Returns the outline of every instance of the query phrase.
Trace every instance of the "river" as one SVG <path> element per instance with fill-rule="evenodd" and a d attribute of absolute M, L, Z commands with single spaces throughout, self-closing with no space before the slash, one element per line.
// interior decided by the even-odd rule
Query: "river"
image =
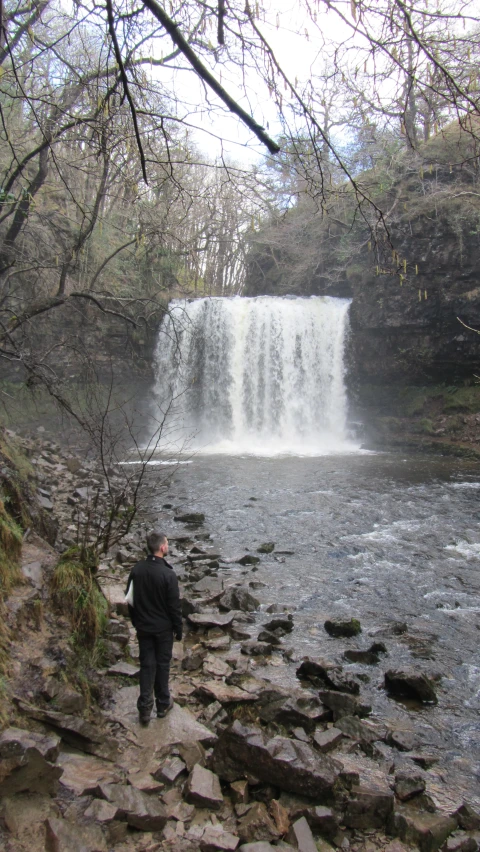
<path fill-rule="evenodd" d="M 414 728 L 422 750 L 432 750 L 439 758 L 436 771 L 453 781 L 459 794 L 463 788 L 471 801 L 480 778 L 480 666 L 478 650 L 480 635 L 480 468 L 473 462 L 430 457 L 361 453 L 329 456 L 271 458 L 198 455 L 176 468 L 168 490 L 156 488 L 167 468 L 151 467 L 147 479 L 151 515 L 172 537 L 184 531 L 172 518 L 177 510 L 204 511 L 214 550 L 226 558 L 238 557 L 267 541 L 276 542 L 272 555 L 263 556 L 255 574 L 235 564 L 220 571 L 220 576 L 267 584 L 255 592 L 262 604 L 252 636 L 269 616 L 264 609 L 274 602 L 285 606 L 294 613 L 295 630 L 283 643 L 294 648 L 297 659 L 308 654 L 344 664 L 345 670 L 359 674 L 364 682 L 361 693 L 372 705 L 374 718 L 398 727 Z M 413 708 L 388 697 L 383 687 L 385 669 L 408 665 L 440 675 L 437 707 Z M 347 664 L 341 657 L 346 647 L 367 648 L 375 638 L 385 642 L 389 654 L 376 666 Z M 361 620 L 363 634 L 352 640 L 331 639 L 322 627 L 326 618 L 355 616 Z M 295 666 L 280 660 L 258 672 L 272 680 L 295 684 Z M 391 635 L 391 624 L 402 620 L 409 627 L 404 635 Z M 160 509 L 170 499 L 173 508 Z"/>

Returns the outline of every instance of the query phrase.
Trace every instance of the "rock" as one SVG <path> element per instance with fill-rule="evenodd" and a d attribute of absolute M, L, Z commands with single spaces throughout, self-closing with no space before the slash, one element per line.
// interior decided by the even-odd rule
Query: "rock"
<path fill-rule="evenodd" d="M 358 741 L 362 744 L 369 744 L 379 740 L 383 740 L 386 735 L 386 728 L 382 726 L 376 726 L 368 723 L 362 722 L 356 717 L 352 716 L 345 716 L 337 721 L 337 727 L 347 736 Z"/>
<path fill-rule="evenodd" d="M 107 801 L 116 807 L 116 814 L 115 819 L 126 820 L 129 825 L 143 831 L 161 831 L 167 822 L 165 806 L 154 797 L 140 791 L 134 787 L 117 784 L 106 784 L 100 783 L 97 788 L 96 793 L 98 797 Z"/>
<path fill-rule="evenodd" d="M 211 675 L 217 677 L 226 677 L 232 672 L 232 668 L 224 661 L 218 657 L 210 654 L 206 658 L 203 663 L 203 670 L 207 675 Z"/>
<path fill-rule="evenodd" d="M 330 620 L 326 620 L 324 624 L 324 628 L 329 635 L 336 638 L 343 637 L 352 637 L 358 635 L 361 631 L 361 624 L 357 619 L 353 618 L 349 620 L 336 619 Z"/>
<path fill-rule="evenodd" d="M 266 542 L 262 544 L 257 548 L 257 552 L 261 553 L 268 554 L 272 553 L 275 548 L 275 543 L 273 542 Z"/>
<path fill-rule="evenodd" d="M 473 807 L 464 802 L 454 815 L 457 819 L 460 827 L 466 831 L 476 831 L 480 830 L 480 812 L 475 810 Z"/>
<path fill-rule="evenodd" d="M 196 646 L 195 649 L 191 649 L 184 657 L 181 664 L 184 671 L 195 671 L 201 668 L 207 655 L 206 649 Z"/>
<path fill-rule="evenodd" d="M 435 814 L 425 813 L 404 807 L 396 811 L 394 821 L 395 833 L 405 842 L 416 846 L 423 852 L 436 852 L 455 830 L 457 826 L 455 818 Z"/>
<path fill-rule="evenodd" d="M 252 702 L 257 700 L 258 695 L 247 691 L 235 686 L 230 686 L 224 683 L 217 681 L 209 681 L 199 685 L 193 693 L 201 699 L 213 699 L 221 704 Z"/>
<path fill-rule="evenodd" d="M 154 778 L 158 781 L 164 781 L 172 785 L 177 779 L 186 769 L 186 764 L 178 756 L 172 756 L 166 760 L 162 766 L 154 772 L 152 773 Z"/>
<path fill-rule="evenodd" d="M 63 773 L 60 783 L 62 788 L 77 797 L 92 794 L 100 782 L 113 782 L 118 779 L 118 771 L 113 763 L 92 756 L 79 753 L 62 751 L 57 761 L 63 769 Z"/>
<path fill-rule="evenodd" d="M 271 799 L 269 806 L 269 811 L 274 821 L 279 834 L 282 836 L 286 835 L 290 827 L 290 821 L 287 809 L 276 799 Z"/>
<path fill-rule="evenodd" d="M 222 634 L 221 636 L 206 640 L 202 640 L 202 644 L 203 644 L 205 648 L 211 651 L 220 651 L 229 650 L 231 643 L 231 639 L 229 635 Z"/>
<path fill-rule="evenodd" d="M 365 717 L 371 713 L 371 706 L 363 703 L 355 697 L 344 693 L 326 690 L 320 690 L 319 695 L 321 702 L 332 710 L 334 722 L 345 716 L 354 716 Z"/>
<path fill-rule="evenodd" d="M 406 801 L 424 792 L 426 785 L 424 777 L 419 773 L 404 771 L 396 773 L 395 778 L 395 783 L 394 788 L 396 796 L 402 801 Z"/>
<path fill-rule="evenodd" d="M 174 521 L 184 523 L 188 525 L 199 526 L 203 525 L 205 520 L 205 513 L 186 513 L 174 516 Z"/>
<path fill-rule="evenodd" d="M 385 673 L 385 686 L 387 690 L 391 695 L 396 696 L 413 698 L 423 703 L 428 703 L 437 704 L 437 698 L 433 684 L 432 679 L 425 674 L 419 672 L 413 669 L 395 670 L 390 670 Z"/>
<path fill-rule="evenodd" d="M 271 632 L 267 630 L 262 630 L 258 635 L 257 642 L 270 644 L 272 646 L 277 646 L 281 644 L 281 638 Z"/>
<path fill-rule="evenodd" d="M 302 817 L 292 825 L 286 839 L 296 848 L 301 852 L 317 852 L 317 848 L 311 830 L 305 817 Z"/>
<path fill-rule="evenodd" d="M 104 800 L 94 799 L 93 801 L 85 811 L 84 816 L 88 819 L 103 824 L 112 823 L 116 816 L 117 811 L 117 807 Z"/>
<path fill-rule="evenodd" d="M 451 836 L 450 836 L 442 847 L 442 852 L 478 852 L 479 846 L 477 839 L 462 832 L 456 832 Z"/>
<path fill-rule="evenodd" d="M 237 720 L 222 733 L 213 750 L 212 760 L 214 769 L 221 778 L 231 782 L 251 772 L 258 780 L 274 784 L 276 788 L 314 797 L 327 797 L 331 795 L 340 771 L 329 758 L 315 753 L 310 746 L 299 741 L 277 736 L 268 740 L 259 728 L 243 725 Z"/>
<path fill-rule="evenodd" d="M 347 827 L 356 829 L 389 828 L 392 819 L 394 807 L 394 797 L 392 792 L 385 784 L 384 788 L 357 786 L 353 786 L 343 817 L 343 822 Z"/>
<path fill-rule="evenodd" d="M 115 642 L 123 648 L 127 646 L 130 640 L 130 634 L 129 625 L 125 622 L 121 622 L 115 619 L 110 619 L 107 629 L 107 633 L 110 640 Z"/>
<path fill-rule="evenodd" d="M 55 696 L 55 707 L 59 712 L 68 714 L 79 715 L 85 711 L 86 707 L 86 700 L 83 695 L 70 687 L 66 686 L 60 686 Z"/>
<path fill-rule="evenodd" d="M 219 608 L 225 610 L 235 610 L 245 612 L 253 612 L 257 610 L 260 604 L 259 600 L 251 594 L 247 587 L 232 587 L 226 591 L 224 595 L 218 601 Z"/>
<path fill-rule="evenodd" d="M 313 660 L 310 658 L 305 658 L 296 672 L 297 678 L 310 680 L 317 685 L 326 687 L 338 691 L 354 694 L 359 694 L 359 683 L 343 675 L 341 667 L 333 665 L 322 660 Z"/>
<path fill-rule="evenodd" d="M 48 511 L 53 511 L 54 506 L 50 498 L 43 495 L 39 494 L 37 496 L 37 502 L 41 508 Z"/>
<path fill-rule="evenodd" d="M 93 725 L 88 722 L 73 715 L 63 714 L 49 710 L 43 710 L 18 699 L 17 703 L 20 709 L 28 716 L 57 729 L 63 740 L 69 744 L 82 751 L 100 756 L 111 760 L 115 759 L 118 753 L 118 745 L 115 739 L 104 734 L 98 726 Z"/>
<path fill-rule="evenodd" d="M 164 783 L 156 780 L 153 777 L 150 773 L 142 770 L 134 770 L 128 774 L 127 780 L 129 784 L 142 792 L 149 793 L 158 793 L 164 789 Z"/>
<path fill-rule="evenodd" d="M 196 764 L 203 766 L 205 765 L 205 750 L 200 742 L 194 741 L 189 742 L 183 742 L 178 745 L 178 751 L 183 761 L 185 762 L 188 772 L 191 772 Z"/>
<path fill-rule="evenodd" d="M 261 562 L 260 558 L 250 554 L 247 554 L 236 560 L 237 564 L 244 566 L 252 565 L 256 565 Z"/>
<path fill-rule="evenodd" d="M 315 744 L 321 752 L 326 753 L 332 749 L 341 742 L 343 735 L 342 731 L 335 727 L 331 727 L 321 731 L 316 731 L 313 738 Z"/>
<path fill-rule="evenodd" d="M 139 678 L 140 669 L 138 665 L 132 665 L 121 660 L 107 670 L 107 675 L 112 676 L 121 676 L 131 678 Z"/>
<path fill-rule="evenodd" d="M 59 753 L 60 739 L 53 735 L 47 735 L 15 728 L 9 728 L 0 733 L 0 797 L 13 795 L 25 791 L 55 795 L 58 788 L 58 782 L 63 773 L 63 769 L 59 766 L 54 765 Z"/>
<path fill-rule="evenodd" d="M 392 730 L 387 733 L 386 742 L 401 751 L 411 751 L 417 746 L 418 740 L 413 731 L 407 730 Z"/>
<path fill-rule="evenodd" d="M 271 655 L 272 651 L 272 645 L 266 642 L 259 642 L 254 640 L 250 640 L 242 643 L 241 648 L 241 652 L 246 655 L 253 656 L 267 656 Z"/>
<path fill-rule="evenodd" d="M 287 618 L 277 618 L 273 619 L 264 625 L 264 629 L 271 631 L 281 630 L 285 633 L 291 633 L 294 627 L 293 619 L 290 614 Z"/>
<path fill-rule="evenodd" d="M 208 628 L 217 627 L 225 629 L 231 626 L 235 618 L 236 614 L 235 612 L 222 613 L 223 614 L 212 612 L 203 612 L 201 613 L 192 613 L 187 616 L 188 622 L 194 626 Z"/>
<path fill-rule="evenodd" d="M 106 852 L 107 848 L 107 844 L 100 827 L 95 825 L 72 824 L 63 819 L 49 818 L 46 822 L 45 852 Z"/>
<path fill-rule="evenodd" d="M 207 826 L 200 842 L 200 849 L 204 852 L 229 852 L 236 849 L 240 841 L 238 837 L 228 832 L 224 831 L 221 826 Z"/>
<path fill-rule="evenodd" d="M 259 697 L 258 715 L 263 721 L 276 723 L 290 729 L 300 725 L 306 731 L 313 731 L 318 723 L 325 718 L 325 708 L 316 696 L 306 694 L 302 696 L 288 696 L 284 693 L 278 694 L 269 690 L 266 694 Z"/>
<path fill-rule="evenodd" d="M 242 779 L 237 781 L 232 782 L 230 786 L 231 790 L 231 799 L 234 804 L 247 804 L 249 801 L 249 790 L 248 783 L 246 779 Z"/>
<path fill-rule="evenodd" d="M 267 841 L 259 841 L 257 842 L 247 843 L 243 844 L 238 848 L 238 852 L 271 852 L 272 848 L 274 851 L 279 846 L 273 846 Z"/>
<path fill-rule="evenodd" d="M 371 665 L 377 664 L 380 658 L 380 654 L 387 654 L 387 647 L 382 643 L 376 642 L 371 645 L 369 649 L 365 650 L 348 649 L 344 652 L 343 656 L 347 661 L 357 663 Z"/>
<path fill-rule="evenodd" d="M 254 802 L 248 809 L 245 815 L 241 817 L 238 823 L 238 832 L 241 839 L 246 843 L 250 843 L 256 841 L 268 841 L 279 837 L 279 832 L 274 822 L 268 813 L 266 806 L 263 802 Z"/>
<path fill-rule="evenodd" d="M 323 835 L 327 837 L 334 837 L 338 829 L 338 820 L 332 809 L 325 806 L 320 805 L 306 808 L 303 814 L 310 826 L 314 828 Z"/>
<path fill-rule="evenodd" d="M 209 770 L 197 764 L 193 769 L 185 785 L 185 799 L 186 801 L 199 807 L 206 807 L 217 811 L 223 804 L 223 797 L 218 776 Z"/>

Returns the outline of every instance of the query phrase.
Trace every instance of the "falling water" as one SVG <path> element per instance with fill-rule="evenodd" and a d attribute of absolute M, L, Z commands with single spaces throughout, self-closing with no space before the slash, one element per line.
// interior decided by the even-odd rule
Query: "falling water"
<path fill-rule="evenodd" d="M 187 441 L 192 448 L 206 452 L 247 453 L 266 455 L 285 453 L 304 455 L 351 451 L 358 448 L 347 437 L 347 399 L 344 380 L 344 352 L 350 300 L 327 297 L 285 298 L 263 297 L 206 298 L 193 301 L 173 301 L 161 329 L 156 355 L 155 417 L 159 422 L 168 410 L 166 440 Z"/>

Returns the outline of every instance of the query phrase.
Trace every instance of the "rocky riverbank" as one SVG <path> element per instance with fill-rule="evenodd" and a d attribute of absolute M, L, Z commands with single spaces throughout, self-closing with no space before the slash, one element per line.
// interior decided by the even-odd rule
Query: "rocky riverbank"
<path fill-rule="evenodd" d="M 108 471 L 106 480 L 95 462 L 77 458 L 46 441 L 26 441 L 44 510 L 57 518 L 58 528 L 54 548 L 30 532 L 24 542 L 22 560 L 23 583 L 15 588 L 7 602 L 7 619 L 12 633 L 10 677 L 4 695 L 6 724 L 0 738 L 0 840 L 8 852 L 126 850 L 240 850 L 263 852 L 271 848 L 400 852 L 405 849 L 478 850 L 480 839 L 480 808 L 476 790 L 466 797 L 443 780 L 439 748 L 426 746 L 416 732 L 415 706 L 425 714 L 443 697 L 437 674 L 423 667 L 412 670 L 392 670 L 386 652 L 408 632 L 408 624 L 392 622 L 381 635 L 366 638 L 358 621 L 330 619 L 323 626 L 339 647 L 335 659 L 299 659 L 295 650 L 295 612 L 268 603 L 268 588 L 256 578 L 261 554 L 275 551 L 275 542 L 264 542 L 257 553 L 247 551 L 228 557 L 217 549 L 202 515 L 175 511 L 175 495 L 169 491 L 164 515 L 176 518 L 170 534 L 172 561 L 182 581 L 186 639 L 175 645 L 171 684 L 176 706 L 165 719 L 153 719 L 147 729 L 139 727 L 136 709 L 138 665 L 136 640 L 127 619 L 123 593 L 129 566 L 141 556 L 146 528 L 166 520 L 145 514 L 138 518 L 125 540 L 102 557 L 95 578 L 111 606 L 105 633 L 94 653 L 75 653 L 68 618 L 54 607 L 50 592 L 52 574 L 61 552 L 75 545 L 79 530 L 89 529 L 92 503 L 99 518 L 110 489 L 124 490 L 124 480 L 117 470 Z M 393 699 L 411 703 L 411 726 L 389 727 L 372 716 L 366 671 L 382 667 L 384 688 Z M 297 688 L 279 686 L 283 678 L 268 676 L 287 667 L 296 673 Z M 352 661 L 364 666 L 357 675 L 346 669 Z M 345 668 L 336 661 L 345 644 Z"/>

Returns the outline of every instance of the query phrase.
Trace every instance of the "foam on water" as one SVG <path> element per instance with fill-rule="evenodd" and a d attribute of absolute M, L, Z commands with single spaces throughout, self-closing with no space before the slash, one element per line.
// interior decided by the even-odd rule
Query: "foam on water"
<path fill-rule="evenodd" d="M 155 418 L 158 423 L 166 416 L 168 424 L 174 422 L 179 446 L 186 445 L 190 451 L 214 454 L 277 456 L 285 455 L 314 456 L 359 451 L 359 446 L 348 436 L 344 355 L 350 300 L 327 297 L 279 298 L 263 297 L 208 298 L 173 302 L 161 329 L 156 354 Z"/>

